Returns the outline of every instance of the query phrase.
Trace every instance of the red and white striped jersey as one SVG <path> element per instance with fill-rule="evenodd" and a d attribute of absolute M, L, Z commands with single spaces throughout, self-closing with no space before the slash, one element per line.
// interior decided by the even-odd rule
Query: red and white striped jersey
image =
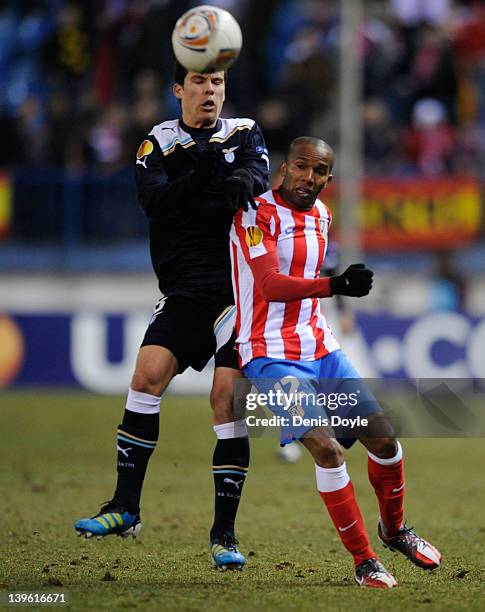
<path fill-rule="evenodd" d="M 286 303 L 265 301 L 255 285 L 253 274 L 248 262 L 271 251 L 277 251 L 282 274 L 311 279 L 318 278 L 326 250 L 328 232 L 331 222 L 331 213 L 322 201 L 317 199 L 311 211 L 298 211 L 284 202 L 276 189 L 257 198 L 258 208 L 247 212 L 239 210 L 234 219 L 230 234 L 233 289 L 237 308 L 236 324 L 237 344 L 242 366 L 257 357 L 266 357 L 293 360 L 314 361 L 339 348 L 321 310 L 319 298 L 309 298 Z"/>

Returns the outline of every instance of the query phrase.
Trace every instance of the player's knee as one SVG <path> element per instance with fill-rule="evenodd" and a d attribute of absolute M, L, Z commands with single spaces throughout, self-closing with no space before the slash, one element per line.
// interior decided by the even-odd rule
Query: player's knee
<path fill-rule="evenodd" d="M 213 412 L 214 423 L 217 424 L 227 423 L 233 421 L 233 395 L 232 388 L 230 389 L 223 386 L 214 386 L 210 395 L 210 401 Z"/>
<path fill-rule="evenodd" d="M 398 451 L 397 440 L 393 437 L 388 437 L 384 438 L 375 438 L 370 440 L 368 446 L 368 450 L 373 454 L 380 458 L 385 459 L 394 457 Z"/>
<path fill-rule="evenodd" d="M 160 386 L 160 380 L 146 372 L 140 371 L 135 371 L 131 381 L 131 388 L 136 391 L 158 396 L 161 395 Z"/>
<path fill-rule="evenodd" d="M 131 383 L 131 387 L 133 390 L 157 396 L 161 396 L 172 379 L 177 374 L 178 368 L 178 363 L 176 357 L 166 348 L 154 345 L 144 346 L 139 351 L 135 368 Z"/>
<path fill-rule="evenodd" d="M 315 440 L 316 446 L 314 454 L 314 459 L 319 466 L 328 468 L 337 467 L 342 464 L 344 458 L 342 449 L 339 443 L 335 439 L 322 437 Z"/>

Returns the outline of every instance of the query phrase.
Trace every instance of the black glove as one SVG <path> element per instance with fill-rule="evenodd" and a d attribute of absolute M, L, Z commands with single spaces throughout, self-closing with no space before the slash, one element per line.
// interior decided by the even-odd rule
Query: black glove
<path fill-rule="evenodd" d="M 254 179 L 249 171 L 245 169 L 236 170 L 225 180 L 223 189 L 228 202 L 228 208 L 235 213 L 241 206 L 245 212 L 249 210 L 249 204 L 255 210 L 257 210 L 257 206 L 253 200 Z"/>
<path fill-rule="evenodd" d="M 197 160 L 195 168 L 192 175 L 192 180 L 194 185 L 197 189 L 201 189 L 205 187 L 210 183 L 217 171 L 222 160 L 222 156 L 221 151 L 204 150 Z"/>
<path fill-rule="evenodd" d="M 350 265 L 343 274 L 336 276 L 330 277 L 330 284 L 333 295 L 340 295 L 356 297 L 361 297 L 369 294 L 372 287 L 373 272 L 362 263 Z"/>

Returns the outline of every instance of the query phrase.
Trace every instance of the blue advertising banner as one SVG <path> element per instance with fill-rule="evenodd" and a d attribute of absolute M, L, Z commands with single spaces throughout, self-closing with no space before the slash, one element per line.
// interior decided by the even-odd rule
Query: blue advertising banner
<path fill-rule="evenodd" d="M 26 314 L 0 317 L 0 346 L 3 346 L 0 362 L 0 387 L 15 386 L 63 387 L 78 386 L 100 393 L 120 393 L 125 391 L 130 379 L 136 355 L 149 318 L 146 312 L 140 312 L 113 315 L 96 312 L 81 312 L 69 314 Z"/>
<path fill-rule="evenodd" d="M 137 352 L 149 319 L 149 313 L 137 311 L 114 315 L 102 312 L 81 311 L 68 314 L 13 314 L 0 316 L 0 388 L 30 387 L 78 387 L 101 393 L 124 393 L 130 380 Z M 338 335 L 344 349 L 359 371 L 359 363 L 367 363 L 367 370 L 360 372 L 365 376 L 401 378 L 485 378 L 485 363 L 481 354 L 481 347 L 485 346 L 485 319 L 479 319 L 455 312 L 429 312 L 417 318 L 400 318 L 385 314 L 359 314 L 357 318 L 358 330 L 352 340 Z M 184 392 L 184 378 L 176 381 L 177 391 Z"/>
<path fill-rule="evenodd" d="M 485 378 L 485 364 L 482 347 L 485 346 L 485 319 L 473 318 L 459 312 L 447 311 L 433 311 L 416 318 L 399 318 L 384 314 L 360 314 L 357 319 L 369 352 L 369 356 L 380 376 L 398 378 Z"/>

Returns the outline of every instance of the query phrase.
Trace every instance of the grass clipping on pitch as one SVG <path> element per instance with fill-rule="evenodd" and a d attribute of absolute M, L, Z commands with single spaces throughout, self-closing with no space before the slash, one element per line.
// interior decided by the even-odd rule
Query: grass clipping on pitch
<path fill-rule="evenodd" d="M 111 494 L 114 486 L 115 430 L 122 413 L 123 399 L 79 394 L 40 394 L 0 395 L 3 436 L 0 448 L 0 487 L 3 511 L 0 526 L 0 590 L 68 591 L 72 610 L 118 609 L 171 610 L 348 610 L 357 607 L 366 610 L 408 610 L 422 605 L 427 610 L 483 610 L 485 587 L 483 509 L 485 505 L 482 440 L 404 440 L 407 496 L 406 520 L 441 549 L 446 562 L 437 572 L 425 573 L 401 557 L 379 547 L 376 536 L 377 502 L 366 477 L 366 455 L 359 446 L 346 453 L 347 463 L 375 550 L 400 584 L 394 591 L 363 590 L 354 585 L 352 560 L 343 548 L 315 489 L 313 464 L 306 455 L 298 464 L 282 464 L 276 459 L 277 439 L 252 440 L 252 459 L 239 514 L 237 536 L 249 563 L 243 572 L 221 573 L 211 568 L 208 555 L 208 531 L 212 520 L 213 492 L 210 466 L 215 438 L 211 428 L 210 409 L 206 398 L 166 398 L 162 403 L 161 432 L 158 447 L 150 463 L 142 501 L 143 530 L 138 540 L 111 537 L 100 541 L 77 538 L 72 526 L 76 518 L 92 515 Z"/>

